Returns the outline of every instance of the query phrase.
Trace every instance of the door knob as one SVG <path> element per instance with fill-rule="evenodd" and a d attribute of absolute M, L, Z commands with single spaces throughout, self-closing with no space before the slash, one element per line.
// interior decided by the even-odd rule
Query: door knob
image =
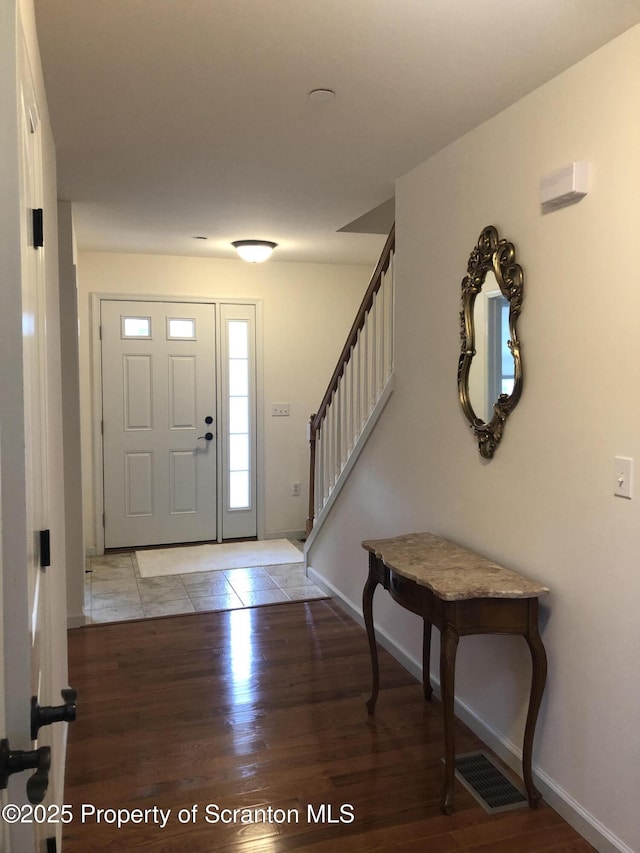
<path fill-rule="evenodd" d="M 1 739 L 0 744 L 0 789 L 7 788 L 9 776 L 15 773 L 30 769 L 37 770 L 29 779 L 26 786 L 27 794 L 30 803 L 35 804 L 41 803 L 46 793 L 48 785 L 48 774 L 51 762 L 51 749 L 47 746 L 32 750 L 10 750 L 8 739 Z"/>
<path fill-rule="evenodd" d="M 213 417 L 211 416 L 206 416 L 205 418 L 205 422 L 208 426 L 209 425 L 213 423 Z"/>
<path fill-rule="evenodd" d="M 214 438 L 214 436 L 212 432 L 208 432 L 204 435 L 197 438 L 199 439 L 197 440 L 204 439 L 209 442 L 210 441 Z"/>
<path fill-rule="evenodd" d="M 36 739 L 40 728 L 56 722 L 73 722 L 76 718 L 77 691 L 71 688 L 67 688 L 60 691 L 64 704 L 59 706 L 48 706 L 40 707 L 37 701 L 37 697 L 32 697 L 31 704 L 31 736 L 32 740 Z"/>

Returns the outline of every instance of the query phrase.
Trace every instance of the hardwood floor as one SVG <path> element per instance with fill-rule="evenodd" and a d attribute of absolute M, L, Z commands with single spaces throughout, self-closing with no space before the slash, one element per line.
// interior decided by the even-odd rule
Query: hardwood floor
<path fill-rule="evenodd" d="M 70 727 L 66 794 L 75 818 L 65 829 L 63 852 L 74 853 L 102 850 L 119 851 L 277 853 L 284 851 L 404 851 L 500 853 L 581 853 L 594 850 L 546 804 L 489 816 L 457 782 L 455 812 L 448 818 L 439 811 L 443 741 L 440 703 L 424 703 L 420 686 L 391 656 L 381 649 L 381 690 L 374 718 L 368 718 L 364 704 L 371 685 L 366 633 L 329 600 L 83 627 L 69 632 L 70 682 L 78 691 L 78 720 Z M 457 733 L 459 753 L 478 748 L 478 740 L 461 724 Z M 141 820 L 118 826 L 112 822 L 120 808 L 123 819 Z M 90 809 L 112 809 L 99 815 Z"/>

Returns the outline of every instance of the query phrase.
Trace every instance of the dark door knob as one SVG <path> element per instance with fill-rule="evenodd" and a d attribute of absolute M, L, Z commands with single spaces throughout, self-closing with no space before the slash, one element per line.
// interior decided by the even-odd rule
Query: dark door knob
<path fill-rule="evenodd" d="M 48 774 L 51 762 L 51 752 L 50 747 L 41 747 L 35 750 L 26 751 L 22 750 L 11 751 L 8 739 L 1 739 L 0 744 L 0 789 L 7 788 L 9 776 L 15 773 L 30 769 L 37 770 L 29 779 L 26 786 L 27 794 L 30 803 L 35 804 L 41 803 L 45 796 L 48 785 Z"/>
<path fill-rule="evenodd" d="M 214 437 L 213 433 L 208 431 L 205 435 L 198 437 L 198 441 L 200 439 L 206 439 L 207 442 L 211 441 Z"/>
<path fill-rule="evenodd" d="M 59 706 L 39 706 L 36 696 L 32 697 L 31 704 L 31 735 L 32 741 L 36 739 L 40 728 L 56 722 L 73 722 L 76 718 L 76 713 L 77 691 L 71 688 L 67 688 L 60 691 L 64 704 Z"/>

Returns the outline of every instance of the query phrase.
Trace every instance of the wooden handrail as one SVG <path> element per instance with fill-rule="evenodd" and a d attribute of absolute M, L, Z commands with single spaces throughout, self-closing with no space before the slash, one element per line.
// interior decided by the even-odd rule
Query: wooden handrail
<path fill-rule="evenodd" d="M 316 452 L 316 435 L 321 424 L 333 395 L 337 389 L 341 377 L 349 360 L 351 352 L 357 341 L 358 334 L 364 326 L 367 317 L 373 305 L 374 297 L 381 287 L 383 278 L 389 267 L 392 255 L 395 249 L 395 223 L 387 239 L 379 261 L 374 271 L 353 324 L 350 331 L 317 413 L 311 415 L 309 424 L 310 463 L 308 515 L 306 525 L 306 531 L 307 537 L 313 528 L 315 509 L 315 474 Z"/>
<path fill-rule="evenodd" d="M 317 412 L 312 418 L 310 424 L 310 437 L 313 441 L 316 432 L 326 414 L 326 410 L 332 396 L 337 389 L 340 378 L 349 359 L 349 355 L 357 340 L 358 332 L 363 328 L 367 315 L 371 309 L 374 297 L 381 285 L 384 273 L 388 270 L 392 254 L 395 248 L 395 224 L 394 224 L 384 247 L 379 261 L 375 269 L 336 366 L 326 391 Z"/>

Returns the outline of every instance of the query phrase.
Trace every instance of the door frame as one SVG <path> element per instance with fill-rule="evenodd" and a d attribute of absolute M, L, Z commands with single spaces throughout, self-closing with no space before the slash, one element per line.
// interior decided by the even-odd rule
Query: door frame
<path fill-rule="evenodd" d="M 89 297 L 90 316 L 91 386 L 91 433 L 93 450 L 91 464 L 93 477 L 94 537 L 96 555 L 102 555 L 104 551 L 105 530 L 104 525 L 104 499 L 102 413 L 102 353 L 100 331 L 101 303 L 105 301 L 165 302 L 210 304 L 217 308 L 221 305 L 251 305 L 255 307 L 256 361 L 256 468 L 257 538 L 264 539 L 264 432 L 263 428 L 264 406 L 263 381 L 263 304 L 260 298 L 193 296 L 112 292 L 90 292 Z M 224 474 L 222 463 L 220 442 L 216 442 L 217 462 L 217 541 L 222 541 L 222 478 Z M 216 335 L 216 409 L 218 414 L 221 406 L 221 344 L 220 335 Z M 220 313 L 216 310 L 216 325 Z"/>

